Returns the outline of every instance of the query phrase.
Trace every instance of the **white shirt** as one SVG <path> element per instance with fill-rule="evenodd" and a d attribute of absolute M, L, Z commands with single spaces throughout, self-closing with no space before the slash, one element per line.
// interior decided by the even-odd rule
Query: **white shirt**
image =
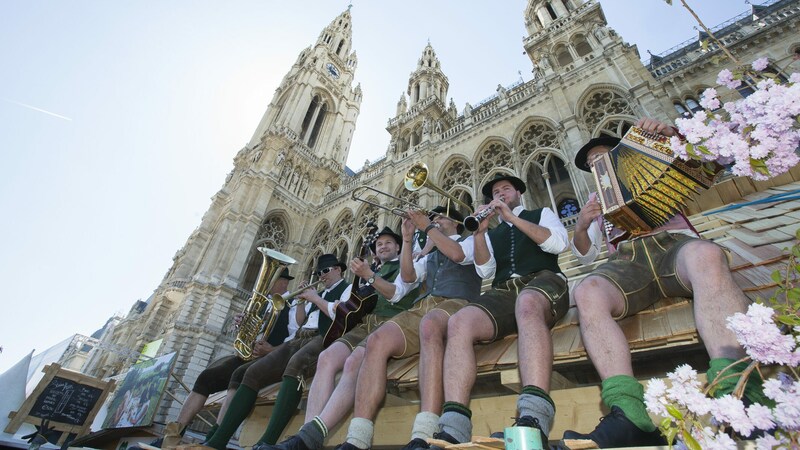
<path fill-rule="evenodd" d="M 320 310 L 318 309 L 311 313 L 302 328 L 305 329 L 318 329 L 318 326 Z M 352 285 L 348 285 L 341 295 L 338 301 L 347 301 L 351 295 Z M 327 306 L 329 315 L 329 317 L 333 317 L 335 312 L 335 301 L 329 301 Z M 318 295 L 322 297 L 345 280 L 340 280 L 329 288 L 327 288 Z M 311 306 L 311 301 L 307 303 Z"/>
<path fill-rule="evenodd" d="M 396 303 L 411 291 L 425 279 L 427 275 L 427 261 L 429 254 L 414 262 L 414 268 L 416 275 L 416 280 L 410 283 L 405 283 L 400 274 L 395 278 L 394 283 L 396 288 L 394 296 L 388 300 L 391 303 Z M 458 264 L 462 265 L 467 265 L 474 264 L 474 251 L 473 236 L 469 235 L 466 239 L 458 243 L 461 247 L 465 256 L 463 261 Z M 447 236 L 455 242 L 462 237 L 456 233 L 455 235 Z"/>
<path fill-rule="evenodd" d="M 574 240 L 574 234 L 570 244 L 571 249 L 577 260 L 583 265 L 589 264 L 593 262 L 601 252 L 601 246 L 604 241 L 605 233 L 600 227 L 598 220 L 593 220 L 587 231 L 588 236 L 591 244 L 585 255 L 583 254 L 575 247 Z M 676 234 L 684 234 L 688 236 L 698 238 L 699 236 L 690 228 L 686 219 L 681 215 L 675 215 L 667 223 L 653 230 L 650 234 L 654 234 L 660 231 L 665 231 Z"/>
<path fill-rule="evenodd" d="M 566 229 L 561 221 L 553 211 L 548 208 L 543 208 L 540 216 L 539 225 L 546 228 L 551 232 L 551 236 L 541 244 L 539 246 L 542 251 L 553 254 L 558 254 L 566 250 L 569 244 L 568 234 Z M 488 232 L 485 236 L 490 256 L 489 260 L 485 263 L 480 265 L 476 264 L 476 270 L 479 276 L 485 279 L 494 277 L 496 270 L 496 262 L 494 255 L 493 247 Z M 523 205 L 519 205 L 511 211 L 517 218 L 524 209 Z M 513 225 L 509 222 L 505 221 L 512 229 Z M 511 274 L 514 276 L 520 274 Z"/>

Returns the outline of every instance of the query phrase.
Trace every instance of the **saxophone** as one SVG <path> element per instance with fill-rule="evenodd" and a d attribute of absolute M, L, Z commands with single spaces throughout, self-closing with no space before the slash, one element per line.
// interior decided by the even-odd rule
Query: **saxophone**
<path fill-rule="evenodd" d="M 257 338 L 263 327 L 265 335 L 269 335 L 286 303 L 284 299 L 278 295 L 271 299 L 267 297 L 272 287 L 279 277 L 282 270 L 291 264 L 297 263 L 294 259 L 277 251 L 263 247 L 257 249 L 262 253 L 263 261 L 251 297 L 245 306 L 234 344 L 234 348 L 238 356 L 245 360 L 253 359 L 253 348 Z"/>

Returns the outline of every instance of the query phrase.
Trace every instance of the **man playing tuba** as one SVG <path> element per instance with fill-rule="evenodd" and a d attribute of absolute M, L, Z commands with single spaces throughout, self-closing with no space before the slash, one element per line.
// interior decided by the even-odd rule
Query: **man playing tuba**
<path fill-rule="evenodd" d="M 217 430 L 202 444 L 207 447 L 223 450 L 238 427 L 250 413 L 255 403 L 259 390 L 269 385 L 284 380 L 280 390 L 289 389 L 302 390 L 303 380 L 314 375 L 318 357 L 323 348 L 323 338 L 332 322 L 337 304 L 341 301 L 345 301 L 350 297 L 351 285 L 343 280 L 342 275 L 346 267 L 334 254 L 322 254 L 318 260 L 316 273 L 324 284 L 324 290 L 319 293 L 310 288 L 303 291 L 298 297 L 312 304 L 306 323 L 297 332 L 293 339 L 280 345 L 268 355 L 236 370 L 230 381 L 230 387 L 236 390 Z M 277 411 L 281 406 L 279 401 L 275 406 Z"/>
<path fill-rule="evenodd" d="M 253 354 L 255 358 L 249 362 L 235 354 L 226 356 L 214 361 L 204 370 L 200 374 L 196 380 L 192 390 L 185 400 L 175 422 L 168 423 L 165 427 L 163 436 L 149 443 L 148 445 L 165 449 L 174 449 L 180 442 L 186 428 L 201 410 L 210 394 L 225 390 L 235 370 L 244 365 L 248 365 L 268 354 L 281 344 L 291 340 L 305 317 L 302 308 L 297 313 L 297 305 L 283 310 L 269 335 L 257 339 L 253 347 Z M 289 268 L 284 268 L 279 277 L 273 284 L 269 291 L 269 296 L 286 293 L 289 281 L 295 278 L 289 275 Z M 226 408 L 224 404 L 220 412 L 219 421 Z M 214 424 L 210 433 L 214 432 L 218 425 Z"/>

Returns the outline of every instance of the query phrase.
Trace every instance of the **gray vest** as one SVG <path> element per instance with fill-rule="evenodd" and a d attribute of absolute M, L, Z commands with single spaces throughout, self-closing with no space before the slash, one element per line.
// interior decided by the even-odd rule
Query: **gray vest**
<path fill-rule="evenodd" d="M 474 264 L 464 265 L 456 264 L 437 250 L 428 254 L 426 268 L 425 292 L 417 301 L 428 295 L 439 296 L 449 298 L 458 298 L 465 299 L 471 302 L 477 300 L 480 295 L 482 280 L 476 272 Z"/>

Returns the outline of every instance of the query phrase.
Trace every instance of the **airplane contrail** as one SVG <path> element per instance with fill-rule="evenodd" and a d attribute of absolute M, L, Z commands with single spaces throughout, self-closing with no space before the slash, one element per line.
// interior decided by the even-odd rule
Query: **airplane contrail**
<path fill-rule="evenodd" d="M 61 115 L 30 105 L 17 101 L 5 98 L 6 101 L 26 108 L 53 116 L 67 121 L 72 121 L 72 119 L 68 117 Z"/>

